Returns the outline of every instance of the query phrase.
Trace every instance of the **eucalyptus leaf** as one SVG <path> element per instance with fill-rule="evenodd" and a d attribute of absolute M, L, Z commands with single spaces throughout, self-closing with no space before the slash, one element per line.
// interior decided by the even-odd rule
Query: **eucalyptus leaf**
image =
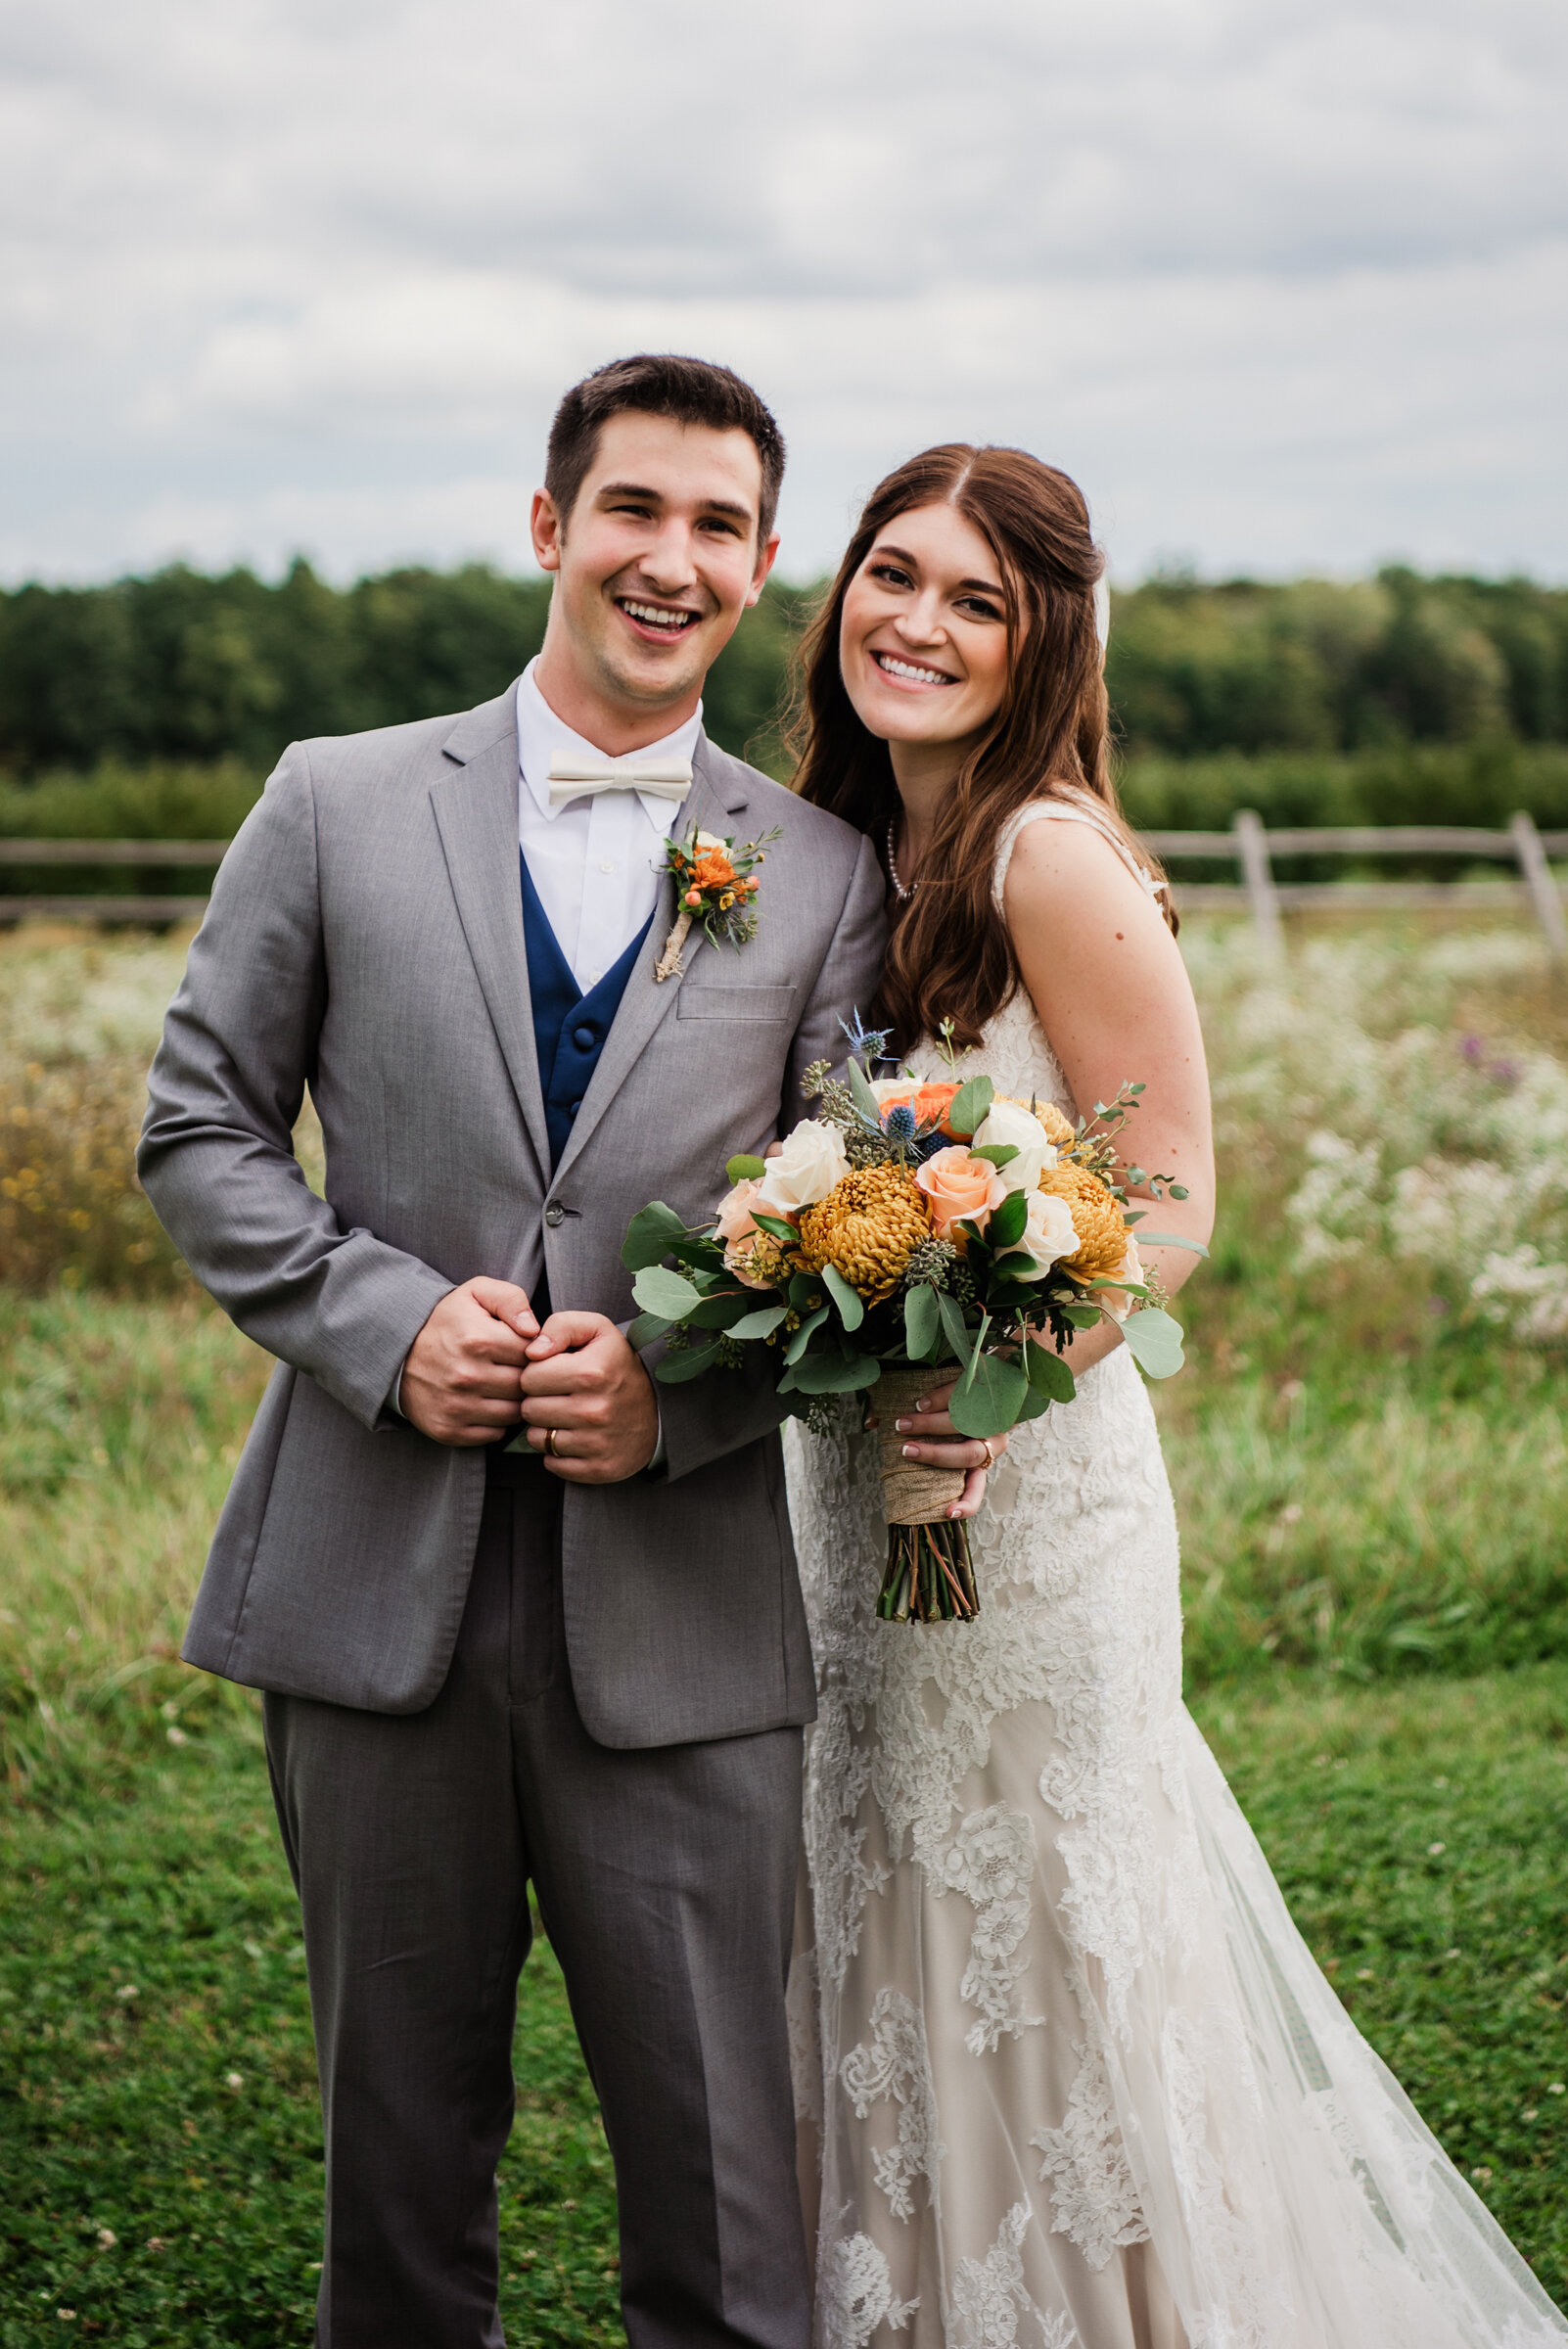
<path fill-rule="evenodd" d="M 664 1203 L 654 1203 L 640 1211 L 631 1221 L 621 1252 L 623 1265 L 635 1271 L 657 1264 L 671 1251 L 672 1243 L 687 1238 L 687 1228 L 681 1219 Z"/>
<path fill-rule="evenodd" d="M 984 1122 L 990 1110 L 995 1092 L 991 1078 L 982 1075 L 971 1079 L 961 1086 L 948 1108 L 945 1122 L 949 1131 L 961 1139 L 969 1139 Z"/>
<path fill-rule="evenodd" d="M 682 1349 L 666 1355 L 656 1367 L 655 1376 L 660 1383 L 668 1384 L 686 1383 L 702 1375 L 715 1360 L 717 1349 L 715 1344 L 698 1348 Z"/>
<path fill-rule="evenodd" d="M 972 1148 L 971 1156 L 985 1160 L 999 1170 L 1009 1164 L 1020 1155 L 1017 1146 L 994 1144 Z"/>
<path fill-rule="evenodd" d="M 928 1284 L 919 1284 L 907 1291 L 903 1301 L 903 1314 L 908 1354 L 911 1361 L 928 1361 L 934 1354 L 942 1327 L 937 1291 Z"/>
<path fill-rule="evenodd" d="M 1141 1369 L 1150 1377 L 1162 1378 L 1172 1376 L 1183 1366 L 1182 1327 L 1160 1308 L 1150 1308 L 1130 1314 L 1122 1326 L 1124 1340 Z"/>
<path fill-rule="evenodd" d="M 1154 1245 L 1179 1247 L 1203 1258 L 1209 1257 L 1209 1248 L 1195 1240 L 1178 1235 L 1159 1233 L 1138 1232 L 1139 1245 Z"/>
<path fill-rule="evenodd" d="M 1103 1317 L 1099 1308 L 1074 1305 L 1063 1308 L 1063 1317 L 1080 1329 L 1090 1329 L 1096 1327 Z"/>
<path fill-rule="evenodd" d="M 786 1306 L 779 1304 L 751 1311 L 731 1325 L 728 1334 L 734 1341 L 745 1342 L 765 1338 L 784 1320 L 788 1310 Z"/>
<path fill-rule="evenodd" d="M 970 1351 L 970 1334 L 965 1323 L 962 1311 L 955 1300 L 945 1292 L 937 1292 L 942 1324 L 949 1348 L 958 1361 L 966 1361 Z"/>
<path fill-rule="evenodd" d="M 731 1157 L 726 1166 L 726 1177 L 732 1185 L 745 1180 L 761 1180 L 765 1173 L 765 1160 L 754 1155 L 742 1153 Z"/>
<path fill-rule="evenodd" d="M 856 1292 L 832 1265 L 824 1265 L 821 1277 L 838 1309 L 845 1331 L 853 1331 L 859 1327 L 864 1318 L 865 1311 L 864 1303 Z"/>
<path fill-rule="evenodd" d="M 696 1328 L 729 1330 L 735 1321 L 751 1310 L 748 1293 L 731 1288 L 722 1293 L 706 1297 L 686 1318 L 688 1325 Z"/>
<path fill-rule="evenodd" d="M 869 1082 L 859 1064 L 853 1057 L 849 1060 L 847 1073 L 850 1091 L 855 1107 L 863 1118 L 879 1129 L 882 1122 L 880 1108 Z"/>
<path fill-rule="evenodd" d="M 646 1265 L 639 1270 L 633 1283 L 633 1296 L 638 1305 L 648 1312 L 661 1314 L 671 1320 L 682 1320 L 702 1303 L 700 1291 L 683 1275 L 656 1264 Z"/>
<path fill-rule="evenodd" d="M 873 1385 L 881 1373 L 881 1362 L 873 1356 L 844 1356 L 835 1351 L 808 1355 L 795 1365 L 795 1384 L 798 1391 L 807 1395 L 854 1392 Z"/>
<path fill-rule="evenodd" d="M 1026 1341 L 1024 1352 L 1026 1372 L 1030 1386 L 1049 1401 L 1063 1403 L 1071 1401 L 1076 1393 L 1076 1382 L 1070 1366 L 1060 1356 L 1030 1339 Z"/>
<path fill-rule="evenodd" d="M 951 1398 L 948 1407 L 954 1426 L 964 1435 L 982 1439 L 1006 1432 L 1016 1421 L 1029 1390 L 1025 1373 L 1019 1366 L 992 1353 L 983 1353 L 972 1365 L 968 1377 Z"/>
<path fill-rule="evenodd" d="M 1038 1391 L 1031 1385 L 1026 1384 L 1025 1400 L 1018 1409 L 1017 1423 L 1027 1422 L 1042 1415 L 1051 1405 L 1051 1399 Z"/>
<path fill-rule="evenodd" d="M 786 1352 L 785 1361 L 791 1365 L 799 1365 L 805 1356 L 810 1337 L 829 1317 L 829 1308 L 824 1305 L 807 1317 L 793 1335 Z"/>
<path fill-rule="evenodd" d="M 628 1324 L 626 1332 L 627 1342 L 633 1351 L 640 1351 L 664 1337 L 674 1324 L 667 1318 L 656 1314 L 644 1313 L 639 1314 Z"/>

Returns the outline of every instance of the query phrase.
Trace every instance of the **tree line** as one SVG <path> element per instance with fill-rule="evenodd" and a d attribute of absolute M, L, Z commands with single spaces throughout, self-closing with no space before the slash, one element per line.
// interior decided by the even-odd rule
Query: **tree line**
<path fill-rule="evenodd" d="M 287 741 L 456 712 L 501 689 L 542 642 L 549 584 L 472 564 L 447 573 L 406 567 L 337 590 L 299 560 L 275 585 L 241 568 L 213 577 L 181 566 L 105 585 L 0 590 L 0 772 L 17 781 L 115 762 L 237 760 L 265 772 Z M 1568 592 L 1518 579 L 1498 582 L 1390 569 L 1360 584 L 1222 582 L 1162 576 L 1114 598 L 1107 678 L 1120 740 L 1127 755 L 1192 758 L 1229 751 L 1349 753 L 1400 744 L 1568 741 Z M 771 584 L 715 668 L 705 698 L 715 738 L 773 764 L 790 654 L 815 591 Z"/>

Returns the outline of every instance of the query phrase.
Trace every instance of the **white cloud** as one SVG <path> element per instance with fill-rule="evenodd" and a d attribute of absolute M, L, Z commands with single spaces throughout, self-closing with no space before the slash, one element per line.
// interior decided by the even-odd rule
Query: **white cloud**
<path fill-rule="evenodd" d="M 966 19 L 932 0 L 798 0 L 788 13 L 678 0 L 654 13 L 628 0 L 236 0 L 200 12 L 177 0 L 65 0 L 49 12 L 0 12 L 0 436 L 13 487 L 0 545 L 6 575 L 90 576 L 172 554 L 276 563 L 303 544 L 340 575 L 400 555 L 526 557 L 525 513 L 554 397 L 578 372 L 627 347 L 692 347 L 754 372 L 792 440 L 785 567 L 803 574 L 831 559 L 855 497 L 911 446 L 942 437 L 1020 438 L 1079 474 L 1125 576 L 1169 551 L 1216 568 L 1347 570 L 1400 551 L 1423 561 L 1568 573 L 1560 416 L 1568 393 L 1568 144 L 1561 139 L 1568 18 L 1553 0 L 1370 0 L 1356 8 L 1283 0 L 1002 0 Z"/>

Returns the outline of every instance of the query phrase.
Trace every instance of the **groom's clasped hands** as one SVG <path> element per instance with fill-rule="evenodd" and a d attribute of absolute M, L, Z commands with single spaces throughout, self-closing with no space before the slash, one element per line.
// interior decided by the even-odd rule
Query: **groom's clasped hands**
<path fill-rule="evenodd" d="M 583 1312 L 552 1313 L 541 1328 L 525 1290 L 511 1282 L 478 1276 L 456 1287 L 438 1303 L 415 1341 L 404 1366 L 398 1404 L 404 1416 L 433 1441 L 459 1448 L 492 1444 L 522 1424 L 551 1473 L 575 1483 L 614 1483 L 637 1474 L 650 1464 L 660 1436 L 658 1406 L 647 1371 L 616 1324 L 601 1314 Z"/>

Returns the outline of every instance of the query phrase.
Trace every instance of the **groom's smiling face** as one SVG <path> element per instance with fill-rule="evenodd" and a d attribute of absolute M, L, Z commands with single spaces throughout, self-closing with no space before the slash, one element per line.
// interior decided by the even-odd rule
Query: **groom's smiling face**
<path fill-rule="evenodd" d="M 540 567 L 557 575 L 538 676 L 540 688 L 558 714 L 609 753 L 623 747 L 604 737 L 639 731 L 644 742 L 681 723 L 697 704 L 706 672 L 749 605 L 756 603 L 777 551 L 778 537 L 758 544 L 762 469 L 756 445 L 744 430 L 720 431 L 628 410 L 604 424 L 590 466 L 565 524 L 547 490 L 535 493 L 532 537 Z"/>

